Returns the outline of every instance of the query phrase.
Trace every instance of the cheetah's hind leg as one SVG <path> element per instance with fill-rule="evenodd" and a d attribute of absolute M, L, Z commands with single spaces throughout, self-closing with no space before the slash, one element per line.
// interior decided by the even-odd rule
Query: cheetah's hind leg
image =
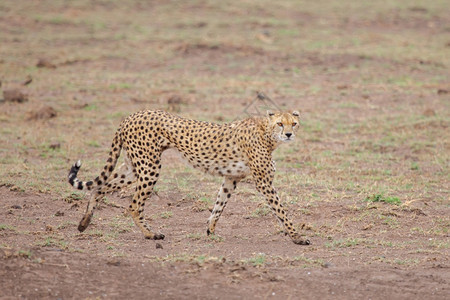
<path fill-rule="evenodd" d="M 135 188 L 136 178 L 135 171 L 126 153 L 124 156 L 125 160 L 123 164 L 113 173 L 105 184 L 102 188 L 101 191 L 105 193 L 109 193 L 120 192 L 121 196 L 124 196 L 128 191 L 133 190 L 134 192 Z"/>
<path fill-rule="evenodd" d="M 135 223 L 142 232 L 146 239 L 161 240 L 165 238 L 164 234 L 154 232 L 146 221 L 144 215 L 144 210 L 145 202 L 152 194 L 154 185 L 156 184 L 161 166 L 160 158 L 161 154 L 155 158 L 146 161 L 142 160 L 136 170 L 136 175 L 137 179 L 136 182 L 137 186 L 130 205 L 129 207 L 129 211 Z"/>

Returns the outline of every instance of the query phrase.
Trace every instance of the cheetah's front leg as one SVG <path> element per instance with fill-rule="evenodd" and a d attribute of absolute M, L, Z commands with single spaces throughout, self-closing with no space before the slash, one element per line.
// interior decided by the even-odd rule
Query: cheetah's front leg
<path fill-rule="evenodd" d="M 257 190 L 262 194 L 263 194 L 268 204 L 278 219 L 283 225 L 285 232 L 287 232 L 292 240 L 295 244 L 306 245 L 310 244 L 310 240 L 304 240 L 296 230 L 293 225 L 292 221 L 288 218 L 286 212 L 283 207 L 276 191 L 272 184 L 274 176 L 274 169 L 271 160 L 267 160 L 261 159 L 261 161 L 267 163 L 261 163 L 258 165 L 252 164 L 251 167 L 253 177 L 255 181 Z"/>
<path fill-rule="evenodd" d="M 278 219 L 283 225 L 284 229 L 289 235 L 295 244 L 306 245 L 310 244 L 310 240 L 304 240 L 300 235 L 295 229 L 291 220 L 287 216 L 286 212 L 283 207 L 279 198 L 276 191 L 273 186 L 263 186 L 265 187 L 258 188 L 266 198 L 267 202 Z"/>

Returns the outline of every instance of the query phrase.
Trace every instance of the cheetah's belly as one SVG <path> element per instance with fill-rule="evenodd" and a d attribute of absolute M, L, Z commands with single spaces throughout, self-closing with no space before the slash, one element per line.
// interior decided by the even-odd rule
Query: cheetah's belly
<path fill-rule="evenodd" d="M 239 177 L 244 177 L 250 174 L 250 170 L 248 166 L 242 161 L 230 161 L 230 162 L 222 164 L 222 165 L 215 166 L 209 169 L 208 172 L 214 175 L 224 176 Z"/>
<path fill-rule="evenodd" d="M 238 158 L 233 160 L 223 160 L 203 158 L 204 159 L 195 158 L 192 156 L 184 154 L 183 156 L 189 164 L 196 168 L 201 170 L 212 175 L 219 176 L 241 177 L 245 177 L 250 174 L 250 169 L 246 164 L 243 159 Z"/>

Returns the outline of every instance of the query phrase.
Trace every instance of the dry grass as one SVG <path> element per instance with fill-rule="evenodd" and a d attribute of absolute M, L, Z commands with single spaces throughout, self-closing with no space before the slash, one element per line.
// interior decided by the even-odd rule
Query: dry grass
<path fill-rule="evenodd" d="M 233 120 L 254 97 L 256 90 L 263 90 L 282 107 L 302 110 L 302 132 L 294 143 L 280 147 L 274 154 L 277 165 L 276 185 L 290 213 L 298 220 L 307 219 L 308 234 L 329 240 L 326 251 L 341 253 L 340 248 L 381 248 L 428 250 L 448 249 L 449 198 L 449 94 L 437 94 L 438 89 L 448 89 L 448 31 L 449 17 L 447 1 L 399 1 L 362 3 L 355 1 L 306 2 L 301 5 L 294 1 L 246 1 L 232 4 L 213 1 L 153 4 L 139 1 L 96 3 L 89 1 L 45 1 L 34 4 L 18 1 L 1 3 L 2 21 L 0 56 L 0 71 L 3 89 L 19 87 L 29 93 L 28 103 L 0 103 L 0 184 L 21 191 L 45 193 L 55 201 L 74 201 L 85 195 L 75 193 L 65 181 L 69 167 L 79 157 L 84 162 L 80 177 L 94 178 L 103 165 L 113 134 L 121 120 L 130 113 L 142 109 L 175 109 L 183 116 L 219 122 Z M 176 154 L 171 153 L 165 158 L 161 180 L 156 189 L 162 197 L 170 198 L 173 193 L 187 195 L 182 199 L 197 204 L 192 210 L 206 211 L 221 181 L 187 167 Z M 93 231 L 86 234 L 100 237 L 117 256 L 124 255 L 115 241 L 117 232 L 132 230 L 128 219 L 119 215 L 109 226 L 110 234 Z M 73 249 L 63 238 L 53 235 L 42 235 L 36 245 Z M 28 121 L 27 116 L 43 105 L 53 106 L 57 114 L 54 118 Z M 250 183 L 246 182 L 239 187 L 236 197 L 260 201 Z M 246 207 L 245 215 L 260 219 L 272 217 L 264 207 Z M 431 225 L 416 223 L 416 216 L 424 209 L 437 216 Z M 411 246 L 389 232 L 411 226 Z M 385 260 L 375 256 L 373 260 L 401 265 L 416 265 L 422 262 L 413 258 Z M 248 264 L 263 265 L 275 258 L 258 254 L 244 259 Z M 290 258 L 289 263 L 322 266 L 320 258 Z M 174 220 L 177 213 L 166 207 L 152 219 Z M 366 199 L 378 195 L 383 199 L 398 199 L 402 204 L 368 203 Z M 220 237 L 207 239 L 191 232 L 189 240 L 213 243 L 223 242 Z M 204 260 L 198 256 L 174 254 L 165 260 Z M 44 57 L 57 68 L 37 68 L 37 61 Z M 181 99 L 175 108 L 167 101 L 175 95 Z M 29 86 L 20 86 L 27 76 L 34 78 Z M 322 217 L 319 212 L 325 208 L 331 213 Z M 186 12 L 198 6 L 195 15 Z M 0 227 L 3 231 L 12 229 L 5 224 Z"/>

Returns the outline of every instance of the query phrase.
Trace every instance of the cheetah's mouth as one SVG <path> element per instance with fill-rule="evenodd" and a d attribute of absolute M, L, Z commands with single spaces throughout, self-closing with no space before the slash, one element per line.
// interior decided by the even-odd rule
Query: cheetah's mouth
<path fill-rule="evenodd" d="M 294 140 L 294 138 L 292 137 L 282 137 L 281 140 L 283 142 L 290 142 Z"/>

